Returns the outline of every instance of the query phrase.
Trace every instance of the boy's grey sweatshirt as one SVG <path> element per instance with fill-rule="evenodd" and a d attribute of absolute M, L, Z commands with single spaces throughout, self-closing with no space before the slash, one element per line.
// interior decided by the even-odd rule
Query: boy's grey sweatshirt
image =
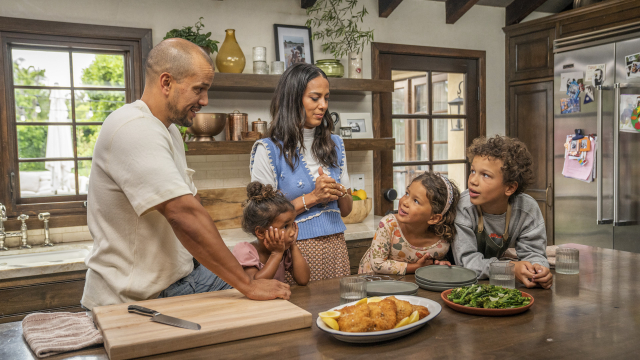
<path fill-rule="evenodd" d="M 520 194 L 513 199 L 511 218 L 509 226 L 509 247 L 515 247 L 519 260 L 539 264 L 549 268 L 546 253 L 547 240 L 544 219 L 537 203 L 530 195 Z M 499 259 L 495 258 L 485 259 L 482 253 L 477 252 L 477 246 L 476 233 L 479 219 L 476 206 L 471 203 L 468 189 L 461 194 L 458 204 L 455 224 L 457 233 L 452 244 L 452 250 L 456 264 L 474 270 L 479 279 L 489 278 L 489 264 Z M 486 232 L 499 247 L 503 244 L 502 237 L 505 228 L 506 214 L 496 215 L 484 213 L 484 227 Z"/>

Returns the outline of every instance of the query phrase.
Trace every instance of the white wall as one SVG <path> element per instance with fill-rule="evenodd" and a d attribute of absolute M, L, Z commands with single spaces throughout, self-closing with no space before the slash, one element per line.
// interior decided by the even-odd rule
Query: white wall
<path fill-rule="evenodd" d="M 154 45 L 160 42 L 165 33 L 171 29 L 194 24 L 200 16 L 204 17 L 205 30 L 213 32 L 213 38 L 223 42 L 225 29 L 234 27 L 239 44 L 249 60 L 244 72 L 252 72 L 251 53 L 252 46 L 266 46 L 268 61 L 275 60 L 273 30 L 273 23 L 303 25 L 307 18 L 305 11 L 300 8 L 300 0 L 181 0 L 0 0 L 0 16 L 80 23 L 147 28 L 152 28 Z M 394 43 L 480 50 L 487 52 L 487 135 L 504 132 L 504 35 L 501 29 L 504 25 L 505 8 L 475 6 L 454 25 L 445 24 L 445 2 L 417 0 L 404 0 L 387 19 L 378 17 L 378 0 L 360 0 L 370 13 L 365 22 L 365 28 L 375 29 L 375 41 Z M 210 103 L 210 111 L 229 112 L 237 109 L 250 114 L 250 122 L 260 118 L 268 120 L 268 105 L 271 98 L 267 95 L 252 97 L 252 101 L 242 100 L 244 94 L 215 94 Z M 348 97 L 334 97 L 330 106 L 332 111 L 345 112 L 371 112 L 370 98 L 362 96 Z M 365 64 L 364 78 L 370 78 L 370 51 L 368 47 L 363 56 Z M 329 54 L 321 53 L 321 42 L 314 42 L 314 59 L 330 58 Z"/>

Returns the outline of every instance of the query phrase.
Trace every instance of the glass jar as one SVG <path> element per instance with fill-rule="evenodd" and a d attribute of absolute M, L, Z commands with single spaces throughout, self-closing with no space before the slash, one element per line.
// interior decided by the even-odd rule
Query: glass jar
<path fill-rule="evenodd" d="M 344 67 L 339 60 L 331 59 L 326 59 L 322 60 L 318 60 L 315 65 L 326 73 L 327 77 L 333 77 L 342 78 L 344 75 Z"/>

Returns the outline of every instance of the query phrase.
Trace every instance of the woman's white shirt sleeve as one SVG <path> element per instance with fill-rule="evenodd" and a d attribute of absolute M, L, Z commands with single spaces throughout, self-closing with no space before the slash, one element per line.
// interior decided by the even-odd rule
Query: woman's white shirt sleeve
<path fill-rule="evenodd" d="M 276 188 L 277 186 L 274 170 L 272 169 L 269 158 L 267 149 L 263 144 L 259 144 L 256 149 L 253 161 L 253 167 L 251 171 L 251 181 L 257 181 L 265 185 L 269 184 Z"/>

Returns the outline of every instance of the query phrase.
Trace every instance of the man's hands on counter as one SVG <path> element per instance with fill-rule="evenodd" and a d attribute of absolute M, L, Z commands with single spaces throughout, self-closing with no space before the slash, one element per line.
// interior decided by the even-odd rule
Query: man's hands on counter
<path fill-rule="evenodd" d="M 252 280 L 246 273 L 223 241 L 212 219 L 206 210 L 193 195 L 187 194 L 167 201 L 156 206 L 157 210 L 166 218 L 180 242 L 196 259 L 202 265 L 249 298 L 256 300 L 268 300 L 278 298 L 289 299 L 291 293 L 288 285 L 284 284 L 277 280 Z"/>

